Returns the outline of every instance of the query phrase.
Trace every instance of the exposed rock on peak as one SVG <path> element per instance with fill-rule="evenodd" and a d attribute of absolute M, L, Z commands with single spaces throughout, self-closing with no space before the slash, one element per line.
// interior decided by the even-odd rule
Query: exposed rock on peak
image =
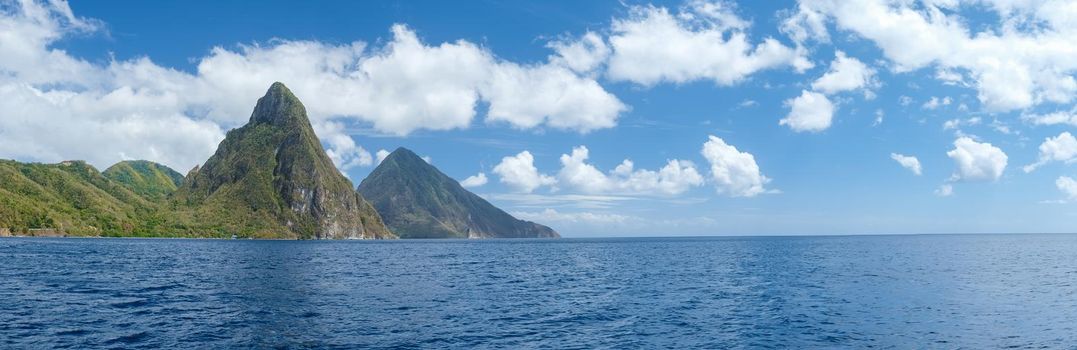
<path fill-rule="evenodd" d="M 200 168 L 193 169 L 174 197 L 177 206 L 189 208 L 185 214 L 197 219 L 188 222 L 206 222 L 208 228 L 222 230 L 221 235 L 236 234 L 272 238 L 396 238 L 385 227 L 374 208 L 355 191 L 350 181 L 340 173 L 326 154 L 311 126 L 303 105 L 282 83 L 274 83 L 258 102 L 247 125 L 230 131 L 213 156 Z"/>

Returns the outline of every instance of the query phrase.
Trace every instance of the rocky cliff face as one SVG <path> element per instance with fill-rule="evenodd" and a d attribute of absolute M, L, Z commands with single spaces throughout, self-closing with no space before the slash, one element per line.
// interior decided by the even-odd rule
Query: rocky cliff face
<path fill-rule="evenodd" d="M 311 126 L 302 103 L 282 83 L 274 83 L 263 97 L 259 99 L 247 125 L 230 131 L 213 156 L 200 167 L 191 171 L 173 197 L 173 204 L 184 222 L 202 223 L 204 227 L 191 229 L 208 229 L 224 235 L 234 233 L 246 236 L 269 238 L 314 238 L 318 239 L 375 238 L 396 238 L 385 226 L 373 206 L 354 190 L 350 181 L 340 173 L 326 154 Z"/>
<path fill-rule="evenodd" d="M 389 227 L 402 238 L 527 238 L 560 237 L 557 233 L 548 227 L 531 222 L 519 220 L 465 189 L 455 180 L 442 173 L 410 150 L 399 148 L 390 154 L 359 186 L 359 192 L 373 203 Z"/>

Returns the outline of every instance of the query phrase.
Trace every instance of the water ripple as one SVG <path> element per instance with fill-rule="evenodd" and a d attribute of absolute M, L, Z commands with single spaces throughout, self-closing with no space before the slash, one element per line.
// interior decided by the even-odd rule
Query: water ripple
<path fill-rule="evenodd" d="M 7 348 L 473 348 L 730 348 L 878 347 L 1057 348 L 1077 344 L 1077 258 L 1077 236 L 1053 235 L 913 236 L 777 238 L 606 239 L 367 242 L 319 242 L 107 239 L 0 239 L 0 347 Z"/>

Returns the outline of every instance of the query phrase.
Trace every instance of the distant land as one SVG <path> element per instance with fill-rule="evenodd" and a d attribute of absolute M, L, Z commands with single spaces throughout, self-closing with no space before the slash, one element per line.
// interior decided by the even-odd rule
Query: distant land
<path fill-rule="evenodd" d="M 163 165 L 143 160 L 120 162 L 101 172 L 84 161 L 67 161 L 55 164 L 27 163 L 0 159 L 0 236 L 204 237 L 209 238 L 326 239 L 463 238 L 529 238 L 560 237 L 549 227 L 515 218 L 466 189 L 409 150 L 398 148 L 357 188 L 334 166 L 313 130 L 302 102 L 282 83 L 274 83 L 256 105 L 247 125 L 229 131 L 213 156 L 185 176 Z"/>
<path fill-rule="evenodd" d="M 558 233 L 548 227 L 528 221 L 518 220 L 502 210 L 497 208 L 484 199 L 468 191 L 455 180 L 447 176 L 413 152 L 405 148 L 398 148 L 387 156 L 368 177 L 361 182 L 358 191 L 373 204 L 391 230 L 402 238 L 506 238 L 529 237 L 559 237 Z"/>

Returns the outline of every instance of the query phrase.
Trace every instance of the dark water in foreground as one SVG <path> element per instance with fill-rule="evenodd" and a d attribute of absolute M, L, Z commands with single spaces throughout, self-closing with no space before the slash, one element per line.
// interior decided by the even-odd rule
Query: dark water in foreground
<path fill-rule="evenodd" d="M 1077 342 L 1077 236 L 1055 235 L 884 236 L 779 238 L 750 238 L 340 242 L 107 239 L 0 239 L 0 348 L 224 348 L 451 347 L 563 348 L 884 347 L 1073 347 Z"/>

